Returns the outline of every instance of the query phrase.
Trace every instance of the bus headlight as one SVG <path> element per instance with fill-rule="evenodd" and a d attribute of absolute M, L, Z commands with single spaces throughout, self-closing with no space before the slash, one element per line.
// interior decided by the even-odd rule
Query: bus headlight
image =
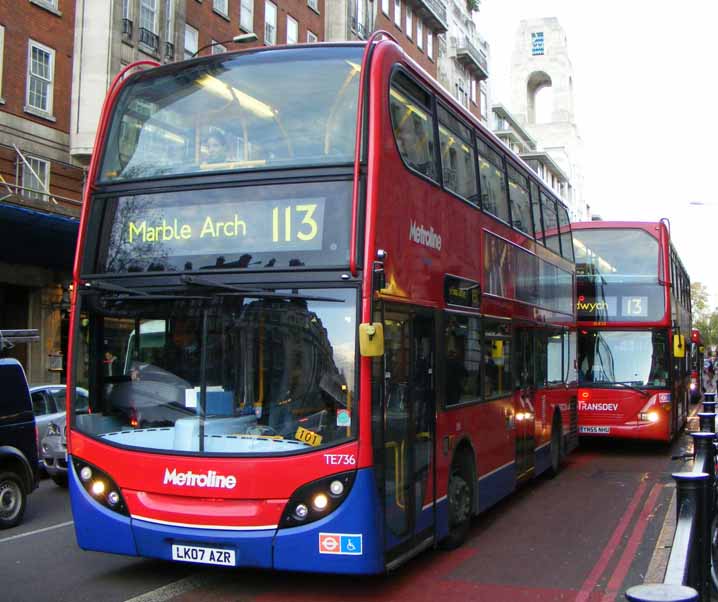
<path fill-rule="evenodd" d="M 124 515 L 129 516 L 129 512 L 119 489 L 112 479 L 106 473 L 78 458 L 73 457 L 73 464 L 75 472 L 79 475 L 80 481 L 86 492 L 92 497 L 94 501 L 109 509 Z"/>
<path fill-rule="evenodd" d="M 352 471 L 323 478 L 305 485 L 296 490 L 287 504 L 279 524 L 279 528 L 287 528 L 307 524 L 320 519 L 332 512 L 344 501 L 352 487 L 356 472 Z"/>
<path fill-rule="evenodd" d="M 641 412 L 639 415 L 639 420 L 646 422 L 656 423 L 660 420 L 660 416 L 657 411 L 653 410 L 648 412 Z"/>

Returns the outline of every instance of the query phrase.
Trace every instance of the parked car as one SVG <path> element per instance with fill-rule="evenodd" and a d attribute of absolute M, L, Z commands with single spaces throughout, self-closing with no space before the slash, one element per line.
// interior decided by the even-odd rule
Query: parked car
<path fill-rule="evenodd" d="M 39 440 L 41 441 L 45 435 L 49 424 L 65 416 L 66 406 L 66 385 L 62 384 L 44 384 L 30 386 L 30 392 L 33 411 L 38 429 Z M 89 407 L 89 395 L 87 390 L 79 387 L 77 388 L 78 408 L 81 411 Z"/>
<path fill-rule="evenodd" d="M 12 527 L 20 523 L 24 514 L 28 496 L 38 485 L 38 436 L 26 376 L 21 364 L 15 358 L 0 359 L 0 529 Z"/>
<path fill-rule="evenodd" d="M 61 487 L 67 487 L 67 452 L 66 429 L 66 417 L 63 413 L 63 415 L 48 425 L 45 436 L 41 440 L 40 446 L 41 450 L 41 458 L 42 466 L 55 484 Z"/>

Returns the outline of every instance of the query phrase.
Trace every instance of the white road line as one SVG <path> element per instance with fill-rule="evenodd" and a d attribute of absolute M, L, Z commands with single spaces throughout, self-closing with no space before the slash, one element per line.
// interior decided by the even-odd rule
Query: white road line
<path fill-rule="evenodd" d="M 33 535 L 68 526 L 73 524 L 73 521 L 69 521 L 67 522 L 61 523 L 47 527 L 35 530 L 21 534 L 12 536 L 6 538 L 0 539 L 0 544 L 10 541 L 26 537 Z"/>
<path fill-rule="evenodd" d="M 214 574 L 206 575 L 199 574 L 197 575 L 192 575 L 149 592 L 137 596 L 127 600 L 124 602 L 164 602 L 172 599 L 178 596 L 209 585 L 218 581 L 219 576 Z"/>

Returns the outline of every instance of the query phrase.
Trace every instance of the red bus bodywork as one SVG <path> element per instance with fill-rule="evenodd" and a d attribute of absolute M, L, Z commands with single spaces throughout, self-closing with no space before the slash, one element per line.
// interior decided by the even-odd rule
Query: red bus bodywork
<path fill-rule="evenodd" d="M 506 351 L 516 371 L 517 361 L 510 348 L 516 349 L 519 330 L 527 342 L 527 362 L 536 341 L 550 328 L 568 354 L 568 328 L 574 326 L 573 263 L 530 238 L 406 168 L 397 149 L 389 113 L 389 84 L 393 72 L 399 67 L 506 155 L 506 161 L 530 175 L 530 171 L 432 81 L 395 43 L 384 41 L 375 44 L 360 91 L 369 112 L 357 139 L 365 141 L 367 155 L 360 160 L 366 175 L 355 174 L 352 228 L 352 259 L 340 277 L 352 280 L 360 290 L 360 316 L 363 323 L 375 322 L 380 315 L 391 315 L 394 323 L 408 324 L 407 334 L 431 342 L 430 393 L 434 410 L 428 413 L 427 429 L 415 433 L 412 409 L 400 419 L 374 391 L 388 398 L 383 367 L 369 356 L 358 359 L 359 437 L 340 446 L 294 456 L 240 458 L 175 455 L 111 446 L 68 423 L 68 443 L 71 459 L 80 459 L 108 474 L 124 495 L 130 520 L 116 523 L 103 514 L 97 519 L 77 477 L 70 480 L 78 540 L 89 549 L 168 558 L 169 551 L 155 537 L 175 537 L 206 544 L 215 529 L 223 546 L 238 545 L 242 565 L 281 569 L 357 573 L 378 573 L 450 534 L 448 501 L 450 477 L 457 466 L 464 472 L 471 492 L 471 515 L 491 506 L 526 478 L 552 468 L 552 452 L 560 458 L 576 445 L 576 382 L 569 377 L 527 386 L 504 383 L 506 394 L 448 407 L 441 386 L 446 380 L 443 364 L 444 327 L 448 314 L 506 325 L 508 334 L 492 347 L 498 361 Z M 321 528 L 282 529 L 277 527 L 292 495 L 305 484 L 351 469 L 357 472 L 356 493 L 366 496 L 323 520 Z M 505 258 L 519 257 L 560 269 L 567 286 L 548 289 L 564 296 L 563 308 L 519 300 L 517 264 L 505 263 L 500 290 L 490 283 L 486 250 L 491 244 L 501 249 Z M 77 291 L 84 286 L 83 263 L 88 225 L 97 184 L 98 162 L 120 86 L 113 89 L 103 113 L 86 192 L 74 278 L 70 363 L 75 366 L 80 315 Z M 189 486 L 179 493 L 167 485 L 169 471 L 185 474 L 212 471 L 218 475 L 234 475 L 241 487 L 208 496 L 202 488 Z M 482 294 L 479 307 L 449 306 L 446 296 L 447 275 L 479 283 Z M 326 554 L 318 530 L 363 535 L 362 557 Z M 378 436 L 377 425 L 401 419 L 408 429 L 406 439 L 387 440 L 388 429 Z M 412 450 L 428 454 L 423 473 L 406 475 L 404 462 L 413 467 Z M 412 233 L 419 227 L 440 237 L 430 244 L 419 243 Z M 376 278 L 378 257 L 385 276 L 384 286 L 377 291 Z M 232 539 L 229 534 L 257 533 L 256 541 Z M 412 374 L 417 373 L 417 359 L 404 360 Z M 387 477 L 373 488 L 378 466 Z M 247 271 L 242 281 L 252 283 L 254 275 Z M 108 543 L 110 530 L 116 534 L 116 544 Z M 422 345 L 407 342 L 412 354 Z M 380 448 L 376 436 L 385 437 Z M 564 376 L 570 372 L 564 360 Z"/>
<path fill-rule="evenodd" d="M 579 335 L 579 364 L 581 360 L 581 349 L 589 337 L 622 333 L 628 336 L 651 332 L 664 336 L 668 347 L 665 359 L 668 374 L 663 385 L 656 381 L 649 386 L 628 383 L 624 386 L 604 386 L 587 382 L 579 366 L 578 417 L 580 435 L 605 437 L 670 441 L 683 427 L 687 419 L 688 401 L 687 349 L 684 356 L 679 357 L 674 354 L 674 346 L 685 340 L 684 348 L 689 345 L 691 331 L 689 290 L 690 283 L 670 241 L 670 232 L 665 222 L 617 222 L 595 221 L 572 224 L 576 239 L 581 242 L 581 233 L 587 230 L 606 232 L 623 230 L 644 232 L 657 241 L 658 254 L 653 281 L 654 295 L 646 297 L 649 304 L 658 300 L 663 303 L 661 312 L 639 319 L 622 313 L 630 313 L 626 299 L 632 294 L 621 288 L 625 284 L 600 284 L 606 288 L 604 299 L 583 293 L 580 260 L 577 258 L 577 328 Z M 598 319 L 588 319 L 582 312 L 590 312 L 592 303 L 614 305 L 614 315 Z"/>

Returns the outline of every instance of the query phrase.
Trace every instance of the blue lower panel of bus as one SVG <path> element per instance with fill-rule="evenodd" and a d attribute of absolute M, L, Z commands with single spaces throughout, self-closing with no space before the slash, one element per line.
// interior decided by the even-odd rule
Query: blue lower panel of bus
<path fill-rule="evenodd" d="M 479 511 L 482 512 L 492 506 L 512 492 L 516 486 L 516 464 L 512 462 L 495 471 L 480 478 L 478 487 L 479 493 Z"/>
<path fill-rule="evenodd" d="M 382 545 L 382 526 L 373 469 L 358 470 L 353 487 L 344 503 L 331 514 L 323 519 L 301 527 L 277 530 L 239 531 L 204 529 L 161 524 L 130 518 L 109 510 L 95 502 L 85 490 L 69 462 L 70 495 L 78 544 L 82 549 L 172 560 L 172 544 L 231 550 L 235 551 L 235 562 L 237 566 L 330 573 L 379 573 L 384 571 L 384 557 Z"/>
<path fill-rule="evenodd" d="M 541 446 L 535 450 L 535 475 L 540 475 L 550 467 L 551 461 L 551 457 L 550 452 L 551 448 L 550 443 Z"/>

